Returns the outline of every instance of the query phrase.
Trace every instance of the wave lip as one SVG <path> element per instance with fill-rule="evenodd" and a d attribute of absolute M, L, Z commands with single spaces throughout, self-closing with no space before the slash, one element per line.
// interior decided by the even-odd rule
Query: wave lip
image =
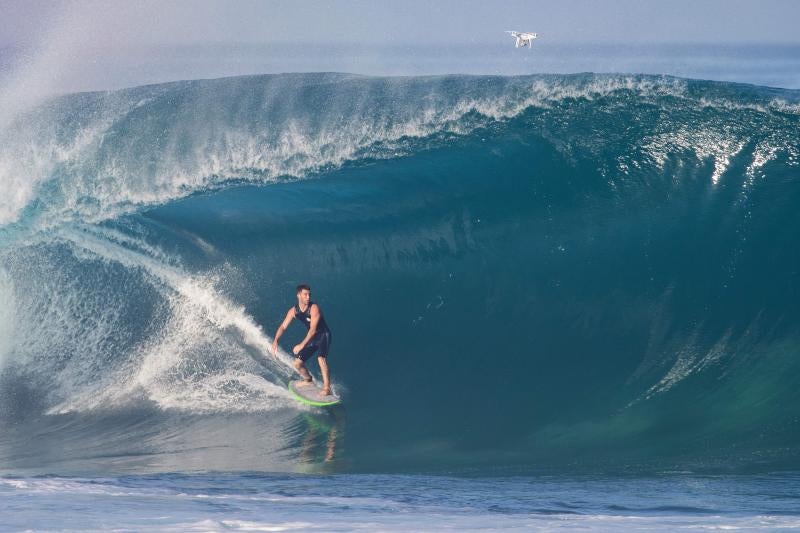
<path fill-rule="evenodd" d="M 0 184 L 0 224 L 16 223 L 27 210 L 37 213 L 46 227 L 62 218 L 97 221 L 235 181 L 266 183 L 287 178 L 296 179 L 358 159 L 403 155 L 403 139 L 421 138 L 443 132 L 466 133 L 482 123 L 510 118 L 531 107 L 547 107 L 566 99 L 596 99 L 624 90 L 648 97 L 684 95 L 686 81 L 667 77 L 592 75 L 564 76 L 488 77 L 452 76 L 409 78 L 377 78 L 340 74 L 298 74 L 257 76 L 172 83 L 101 93 L 84 93 L 56 98 L 21 114 L 0 133 Z"/>

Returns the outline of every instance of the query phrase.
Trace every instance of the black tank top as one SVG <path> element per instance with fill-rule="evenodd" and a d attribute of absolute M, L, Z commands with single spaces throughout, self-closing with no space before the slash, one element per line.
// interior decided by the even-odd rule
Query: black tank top
<path fill-rule="evenodd" d="M 311 317 L 310 309 L 314 302 L 310 302 L 305 311 L 301 311 L 298 303 L 294 307 L 294 317 L 305 326 L 307 330 L 310 329 Z M 315 336 L 320 334 L 329 330 L 321 311 L 315 334 Z"/>

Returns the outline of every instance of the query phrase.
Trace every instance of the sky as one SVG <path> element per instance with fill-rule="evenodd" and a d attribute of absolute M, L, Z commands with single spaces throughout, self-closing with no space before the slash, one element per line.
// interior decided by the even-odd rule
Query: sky
<path fill-rule="evenodd" d="M 799 0 L 668 0 L 512 0 L 494 3 L 484 0 L 325 1 L 97 0 L 72 1 L 0 0 L 0 97 L 28 101 L 51 93 L 110 89 L 175 80 L 280 72 L 337 71 L 382 75 L 410 75 L 454 73 L 511 75 L 541 72 L 619 72 L 658 73 L 800 88 L 800 59 Z M 540 37 L 533 50 L 516 50 L 505 30 L 537 31 Z M 777 50 L 775 44 L 791 48 Z"/>
<path fill-rule="evenodd" d="M 666 1 L 644 0 L 513 0 L 498 2 L 482 0 L 410 0 L 386 2 L 368 0 L 290 1 L 215 1 L 87 0 L 76 2 L 32 0 L 0 0 L 0 45 L 26 45 L 37 43 L 54 19 L 76 17 L 100 39 L 109 39 L 124 45 L 161 44 L 258 43 L 349 43 L 366 45 L 382 42 L 398 44 L 489 43 L 502 38 L 502 30 L 515 29 L 538 32 L 557 42 L 592 42 L 799 43 L 800 2 L 793 0 L 674 0 Z"/>

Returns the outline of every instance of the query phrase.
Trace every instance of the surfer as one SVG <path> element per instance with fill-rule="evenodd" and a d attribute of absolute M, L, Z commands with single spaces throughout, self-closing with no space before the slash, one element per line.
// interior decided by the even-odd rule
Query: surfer
<path fill-rule="evenodd" d="M 327 357 L 331 340 L 331 333 L 320 310 L 318 305 L 310 300 L 311 289 L 308 285 L 302 284 L 297 286 L 296 296 L 297 304 L 288 310 L 284 320 L 277 330 L 272 347 L 273 353 L 277 357 L 278 341 L 293 319 L 299 320 L 308 330 L 304 339 L 292 349 L 295 358 L 293 364 L 295 368 L 305 381 L 300 386 L 308 386 L 312 384 L 313 378 L 304 363 L 315 353 L 317 353 L 317 359 L 323 378 L 323 384 L 322 395 L 326 396 L 331 394 Z"/>

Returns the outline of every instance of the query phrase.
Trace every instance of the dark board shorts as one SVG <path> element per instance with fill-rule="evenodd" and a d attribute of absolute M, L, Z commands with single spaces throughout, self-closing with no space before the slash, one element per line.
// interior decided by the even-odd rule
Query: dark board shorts
<path fill-rule="evenodd" d="M 304 362 L 316 353 L 321 357 L 327 357 L 331 341 L 331 334 L 329 330 L 327 330 L 316 335 L 295 357 Z"/>

